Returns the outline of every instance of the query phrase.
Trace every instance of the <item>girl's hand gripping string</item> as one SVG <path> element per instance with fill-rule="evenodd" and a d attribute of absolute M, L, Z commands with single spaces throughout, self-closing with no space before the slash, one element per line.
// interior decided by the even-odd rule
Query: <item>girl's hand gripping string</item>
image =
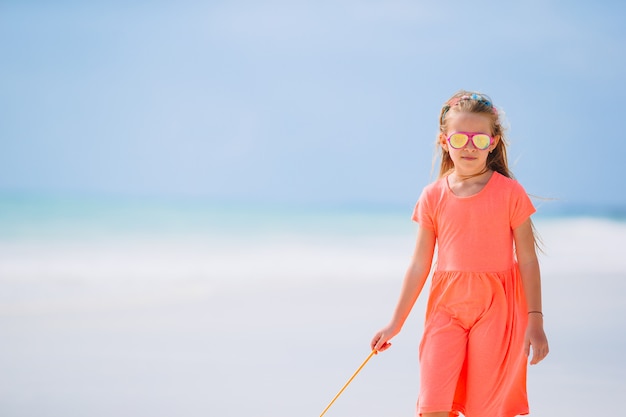
<path fill-rule="evenodd" d="M 400 332 L 394 326 L 390 325 L 382 329 L 376 333 L 372 340 L 370 345 L 371 349 L 380 352 L 387 350 L 391 345 L 390 340 Z"/>

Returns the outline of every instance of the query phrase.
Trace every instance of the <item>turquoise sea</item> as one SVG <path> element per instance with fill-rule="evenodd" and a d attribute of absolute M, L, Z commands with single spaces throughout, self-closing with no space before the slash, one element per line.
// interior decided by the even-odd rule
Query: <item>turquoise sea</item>
<path fill-rule="evenodd" d="M 0 416 L 253 416 L 292 417 L 296 415 L 318 416 L 367 355 L 370 336 L 390 318 L 411 251 L 416 227 L 409 219 L 413 207 L 357 205 L 340 207 L 210 203 L 198 200 L 19 196 L 0 196 Z M 529 392 L 532 416 L 585 416 L 619 411 L 620 397 L 626 390 L 626 365 L 621 354 L 626 348 L 626 223 L 622 210 L 578 207 L 541 208 L 534 219 L 543 241 L 542 267 L 546 328 L 551 346 L 549 359 L 529 369 Z M 325 416 L 412 416 L 418 388 L 417 352 L 426 294 L 422 294 L 401 334 L 394 339 L 392 349 L 373 358 Z"/>

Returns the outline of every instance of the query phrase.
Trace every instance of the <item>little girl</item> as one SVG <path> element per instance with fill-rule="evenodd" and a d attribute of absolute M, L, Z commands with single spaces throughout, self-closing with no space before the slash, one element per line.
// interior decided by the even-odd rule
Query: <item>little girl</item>
<path fill-rule="evenodd" d="M 513 179 L 508 167 L 505 141 L 497 110 L 487 96 L 460 90 L 441 109 L 438 144 L 442 152 L 439 179 L 425 188 L 416 205 L 412 218 L 420 225 L 416 245 L 392 320 L 371 341 L 371 349 L 384 352 L 390 345 L 389 340 L 399 333 L 429 274 L 437 245 L 437 259 L 427 306 L 423 337 L 420 346 L 420 389 L 416 414 L 425 417 L 447 417 L 462 414 L 468 417 L 510 417 L 529 413 L 526 390 L 526 362 L 532 345 L 531 365 L 540 362 L 548 353 L 548 343 L 543 327 L 540 275 L 531 215 L 536 211 L 521 185 Z"/>

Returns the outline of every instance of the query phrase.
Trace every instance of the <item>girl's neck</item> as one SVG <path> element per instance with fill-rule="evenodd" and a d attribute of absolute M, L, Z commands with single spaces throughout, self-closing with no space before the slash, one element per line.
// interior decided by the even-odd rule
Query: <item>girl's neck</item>
<path fill-rule="evenodd" d="M 470 196 L 479 193 L 489 181 L 495 171 L 485 168 L 484 170 L 472 175 L 463 175 L 453 171 L 447 178 L 448 186 L 453 193 L 458 196 Z"/>
<path fill-rule="evenodd" d="M 463 172 L 456 169 L 453 169 L 450 174 L 454 181 L 458 182 L 463 181 L 476 182 L 480 182 L 486 179 L 489 179 L 493 171 L 486 166 L 479 171 L 472 173 Z"/>

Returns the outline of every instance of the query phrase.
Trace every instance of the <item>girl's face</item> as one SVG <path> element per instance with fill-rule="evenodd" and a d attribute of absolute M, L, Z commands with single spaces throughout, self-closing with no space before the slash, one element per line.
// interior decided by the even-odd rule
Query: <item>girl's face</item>
<path fill-rule="evenodd" d="M 492 135 L 492 120 L 487 116 L 479 113 L 463 112 L 452 112 L 447 115 L 447 126 L 446 131 L 440 134 L 440 143 L 443 149 L 448 152 L 454 164 L 455 170 L 459 175 L 474 175 L 479 173 L 485 169 L 488 155 L 496 146 L 500 138 L 495 136 L 491 145 L 485 150 L 477 149 L 470 139 L 463 148 L 457 149 L 450 146 L 447 139 L 450 134 L 457 132 L 463 132 L 480 133 Z"/>

